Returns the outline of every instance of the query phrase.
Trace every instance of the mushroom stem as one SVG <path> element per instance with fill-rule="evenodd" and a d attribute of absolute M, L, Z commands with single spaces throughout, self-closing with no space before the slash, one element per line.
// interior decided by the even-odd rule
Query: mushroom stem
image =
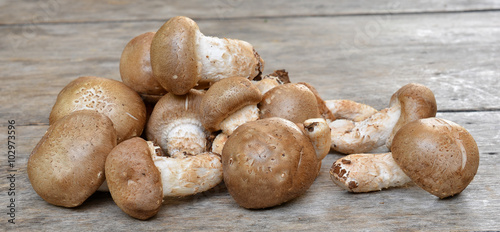
<path fill-rule="evenodd" d="M 248 105 L 238 110 L 232 114 L 231 114 L 225 119 L 220 123 L 220 127 L 223 133 L 228 134 L 226 135 L 231 135 L 236 128 L 241 125 L 247 122 L 252 121 L 259 119 L 259 110 L 257 106 L 258 105 Z"/>
<path fill-rule="evenodd" d="M 412 180 L 405 174 L 392 157 L 392 153 L 384 153 L 382 154 L 352 154 L 342 158 L 334 162 L 330 170 L 330 176 L 333 182 L 339 186 L 351 192 L 366 192 L 377 191 L 391 187 L 400 187 L 405 185 Z"/>
<path fill-rule="evenodd" d="M 259 110 L 257 105 L 250 105 L 241 109 L 230 115 L 224 120 L 220 124 L 221 130 L 222 128 L 222 133 L 219 133 L 214 140 L 212 144 L 212 152 L 219 154 L 222 154 L 222 150 L 225 143 L 230 135 L 241 125 L 247 122 L 259 120 Z"/>
<path fill-rule="evenodd" d="M 378 111 L 372 107 L 368 105 L 356 102 L 349 100 L 326 100 L 325 103 L 327 107 L 333 114 L 337 119 L 346 119 L 351 120 L 356 122 L 365 120 Z"/>
<path fill-rule="evenodd" d="M 159 147 L 154 146 L 152 142 L 148 141 L 149 149 L 150 147 L 153 162 L 160 172 L 163 189 L 163 197 L 178 197 L 191 195 L 208 190 L 214 187 L 222 181 L 222 165 L 220 156 L 210 152 L 205 152 L 194 156 L 190 155 L 171 157 L 162 156 L 158 155 L 158 151 Z"/>
<path fill-rule="evenodd" d="M 423 118 L 434 117 L 437 111 L 436 101 L 434 95 L 430 89 L 422 85 L 411 83 L 400 88 L 397 92 L 392 95 L 389 108 L 380 111 L 373 114 L 367 118 L 361 121 L 343 119 L 334 121 L 329 124 L 332 129 L 332 141 L 331 148 L 336 151 L 348 154 L 369 152 L 377 149 L 387 151 L 391 144 L 395 133 L 404 125 L 410 122 Z M 370 109 L 362 105 L 359 105 L 346 102 L 348 108 L 354 105 L 356 109 Z M 347 112 L 351 110 L 344 110 Z"/>
<path fill-rule="evenodd" d="M 212 143 L 212 152 L 218 154 L 222 154 L 222 152 L 223 148 L 229 137 L 227 134 L 223 133 L 219 133 L 215 138 Z"/>
<path fill-rule="evenodd" d="M 271 89 L 277 86 L 281 85 L 282 84 L 278 82 L 278 79 L 273 76 L 267 77 L 267 76 L 258 81 L 254 81 L 252 82 L 260 91 L 262 95 L 263 95 Z"/>
<path fill-rule="evenodd" d="M 315 118 L 306 120 L 303 124 L 304 126 L 304 133 L 310 140 L 315 150 L 318 160 L 321 160 L 329 153 L 331 140 L 331 130 L 327 123 L 325 119 L 321 118 Z"/>
<path fill-rule="evenodd" d="M 377 112 L 367 119 L 359 122 L 355 122 L 343 119 L 339 119 L 332 122 L 329 125 L 331 129 L 331 149 L 344 153 L 349 154 L 365 152 L 384 146 L 391 133 L 392 129 L 396 124 L 400 116 L 401 112 L 399 107 L 393 107 Z"/>
<path fill-rule="evenodd" d="M 224 78 L 235 76 L 243 76 L 252 79 L 262 72 L 263 61 L 250 43 L 241 40 L 233 39 L 212 37 L 203 35 L 199 30 L 196 34 L 198 43 L 197 50 L 201 63 L 201 78 L 200 83 L 214 83 Z"/>

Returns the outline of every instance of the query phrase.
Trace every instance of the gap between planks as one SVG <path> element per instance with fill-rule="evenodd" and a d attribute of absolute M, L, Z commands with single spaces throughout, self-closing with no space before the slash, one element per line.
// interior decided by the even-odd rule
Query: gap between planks
<path fill-rule="evenodd" d="M 404 15 L 415 15 L 438 14 L 453 14 L 491 12 L 500 12 L 500 8 L 488 8 L 484 9 L 456 10 L 451 10 L 447 11 L 443 10 L 431 11 L 418 11 L 398 12 L 380 13 L 382 12 L 366 13 L 345 13 L 323 14 L 300 14 L 276 16 L 268 15 L 270 16 L 254 16 L 232 17 L 223 18 L 213 17 L 202 18 L 200 17 L 190 17 L 195 21 L 221 21 L 236 20 L 275 19 L 300 18 L 323 18 L 346 17 L 375 16 L 385 16 L 389 15 L 393 16 Z M 90 24 L 101 24 L 110 23 L 114 24 L 119 23 L 151 22 L 165 22 L 166 18 L 152 18 L 150 19 L 141 19 L 119 20 L 109 20 L 91 21 L 93 20 L 85 21 L 62 21 L 58 22 L 20 23 L 0 23 L 0 27 L 20 27 L 36 25 L 67 25 Z"/>

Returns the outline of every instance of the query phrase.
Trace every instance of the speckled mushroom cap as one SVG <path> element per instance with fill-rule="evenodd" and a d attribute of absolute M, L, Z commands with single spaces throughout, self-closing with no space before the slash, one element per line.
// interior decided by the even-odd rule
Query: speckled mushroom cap
<path fill-rule="evenodd" d="M 393 129 L 391 134 L 387 142 L 387 147 L 390 147 L 394 136 L 399 129 L 406 124 L 413 121 L 424 118 L 435 117 L 437 112 L 437 105 L 435 97 L 432 91 L 427 87 L 423 85 L 414 83 L 410 83 L 400 88 L 397 92 L 392 95 L 390 102 L 391 107 L 397 104 L 400 104 L 401 110 L 401 114 L 396 124 Z"/>
<path fill-rule="evenodd" d="M 146 110 L 144 102 L 138 94 L 121 82 L 114 80 L 105 78 L 89 76 L 76 78 L 62 89 L 58 96 L 50 114 L 49 119 L 51 125 L 61 118 L 75 111 L 79 110 L 90 109 L 102 113 L 110 118 L 117 132 L 118 143 L 129 138 L 141 135 L 146 121 Z"/>
<path fill-rule="evenodd" d="M 27 170 L 31 185 L 38 195 L 51 204 L 67 207 L 75 207 L 80 205 L 99 188 L 105 179 L 104 168 L 106 158 L 117 142 L 116 132 L 110 119 L 102 114 L 91 110 L 85 110 L 71 113 L 52 124 L 32 152 L 28 161 Z"/>
<path fill-rule="evenodd" d="M 475 141 L 468 131 L 461 126 L 453 122 L 444 119 L 434 118 L 427 118 L 418 120 L 407 124 L 400 129 L 395 135 L 391 149 L 393 154 L 393 158 L 403 171 L 407 175 L 420 187 L 434 195 L 440 198 L 444 198 L 455 195 L 463 191 L 473 179 L 477 171 L 479 164 L 479 152 Z"/>
<path fill-rule="evenodd" d="M 133 38 L 125 47 L 121 55 L 119 70 L 123 83 L 137 92 L 138 92 L 145 101 L 155 103 L 166 93 L 166 91 L 153 76 L 151 68 L 150 55 L 150 50 L 152 39 L 156 32 L 147 32 Z"/>
<path fill-rule="evenodd" d="M 199 60 L 196 48 L 197 40 L 196 34 L 199 29 L 197 24 L 189 18 L 181 16 L 176 16 L 167 21 L 156 33 L 151 44 L 151 63 L 154 77 L 167 91 L 177 95 L 186 94 L 191 88 L 195 86 L 201 78 L 201 64 Z"/>
<path fill-rule="evenodd" d="M 256 105 L 261 101 L 262 97 L 258 88 L 254 85 L 247 78 L 239 77 L 229 77 L 221 80 L 215 83 L 208 89 L 203 98 L 201 103 L 200 110 L 203 125 L 207 130 L 212 131 L 220 130 L 220 123 L 231 114 L 244 107 L 252 104 Z"/>
<path fill-rule="evenodd" d="M 265 208 L 278 205 L 293 199 L 303 194 L 312 184 L 317 174 L 318 162 L 313 146 L 309 140 L 293 122 L 280 118 L 269 118 L 246 123 L 237 128 L 229 138 L 224 147 L 222 153 L 223 174 L 224 180 L 230 194 L 240 206 L 247 208 Z"/>
<path fill-rule="evenodd" d="M 296 123 L 301 123 L 310 118 L 320 118 L 321 116 L 318 107 L 316 97 L 312 91 L 307 87 L 305 85 L 293 83 L 286 84 L 280 85 L 273 88 L 264 94 L 262 100 L 259 104 L 260 114 L 261 118 L 280 117 Z"/>
<path fill-rule="evenodd" d="M 155 165 L 151 157 L 155 151 L 145 140 L 139 137 L 135 137 L 127 140 L 121 143 L 112 150 L 106 160 L 105 170 L 107 183 L 112 197 L 114 201 L 124 212 L 133 217 L 143 220 L 147 219 L 157 214 L 162 204 L 163 194 L 161 178 L 160 172 Z"/>

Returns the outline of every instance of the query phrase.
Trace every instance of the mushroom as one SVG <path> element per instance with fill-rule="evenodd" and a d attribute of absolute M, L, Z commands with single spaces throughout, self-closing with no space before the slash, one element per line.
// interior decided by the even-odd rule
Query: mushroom
<path fill-rule="evenodd" d="M 147 32 L 133 38 L 125 47 L 121 55 L 119 67 L 121 78 L 124 84 L 134 90 L 148 103 L 156 103 L 162 96 L 166 94 L 166 91 L 153 76 L 152 71 L 150 57 L 150 51 L 151 43 L 156 32 Z"/>
<path fill-rule="evenodd" d="M 184 158 L 163 156 L 160 147 L 154 145 L 152 141 L 147 141 L 139 137 L 135 137 L 121 143 L 113 149 L 106 160 L 105 172 L 111 195 L 116 204 L 126 213 L 131 216 L 138 219 L 145 220 L 156 215 L 162 205 L 163 199 L 169 197 L 177 197 L 191 195 L 212 188 L 214 183 L 219 183 L 222 177 L 215 170 L 222 170 L 220 157 L 205 153 L 194 156 L 187 156 Z"/>
<path fill-rule="evenodd" d="M 224 181 L 229 193 L 238 204 L 245 208 L 265 208 L 275 206 L 291 200 L 305 193 L 312 184 L 318 174 L 322 158 L 329 152 L 329 146 L 314 147 L 319 144 L 312 141 L 319 138 L 323 141 L 329 142 L 329 129 L 324 119 L 315 119 L 311 122 L 304 122 L 305 131 L 289 120 L 274 117 L 245 123 L 237 128 L 227 141 L 222 152 L 222 161 Z"/>
<path fill-rule="evenodd" d="M 477 145 L 473 137 L 466 129 L 459 125 L 448 120 L 437 118 L 429 118 L 415 121 L 406 125 L 399 130 L 394 137 L 391 149 L 393 154 L 394 159 L 401 169 L 419 186 L 430 193 L 440 198 L 445 198 L 458 194 L 464 190 L 473 179 L 477 171 L 479 164 L 479 153 Z"/>
<path fill-rule="evenodd" d="M 134 137 L 119 144 L 111 151 L 106 160 L 105 169 L 106 178 L 110 193 L 114 201 L 124 212 L 133 217 L 143 220 L 147 219 L 157 214 L 162 204 L 163 192 L 160 172 L 154 163 L 152 157 L 155 152 L 145 140 L 139 137 Z"/>
<path fill-rule="evenodd" d="M 129 138 L 141 135 L 145 124 L 146 116 L 146 110 L 144 102 L 138 94 L 121 82 L 114 80 L 98 77 L 86 76 L 75 79 L 62 89 L 58 96 L 50 114 L 49 119 L 50 124 L 54 124 L 56 121 L 72 112 L 79 110 L 90 109 L 102 113 L 110 118 L 117 133 L 117 137 L 118 143 Z"/>
<path fill-rule="evenodd" d="M 371 151 L 386 146 L 386 151 L 391 145 L 393 136 L 398 131 L 400 127 L 412 121 L 422 118 L 435 117 L 437 110 L 436 101 L 434 95 L 431 90 L 423 85 L 411 83 L 400 88 L 391 98 L 390 103 L 390 107 L 377 112 L 362 121 L 355 121 L 347 119 L 338 119 L 330 123 L 332 138 L 331 148 L 336 151 L 347 154 L 362 153 Z"/>
<path fill-rule="evenodd" d="M 201 122 L 206 129 L 211 132 L 223 130 L 215 139 L 212 147 L 214 152 L 220 154 L 224 143 L 237 127 L 249 121 L 256 121 L 259 117 L 259 111 L 257 105 L 263 97 L 257 87 L 252 84 L 250 80 L 242 77 L 230 77 L 221 80 L 212 85 L 206 92 L 201 101 L 200 110 Z"/>
<path fill-rule="evenodd" d="M 50 125 L 47 131 L 33 150 L 28 160 L 27 171 L 29 179 L 33 188 L 38 195 L 50 204 L 67 207 L 75 207 L 80 205 L 99 188 L 105 179 L 104 168 L 106 158 L 117 142 L 117 136 L 112 121 L 106 116 L 93 110 L 82 110 L 73 112 Z"/>
<path fill-rule="evenodd" d="M 300 123 L 311 118 L 319 118 L 321 116 L 315 94 L 306 86 L 302 84 L 290 83 L 285 84 L 274 87 L 264 94 L 262 100 L 258 106 L 260 110 L 260 118 L 280 117 L 296 123 Z"/>
<path fill-rule="evenodd" d="M 194 21 L 189 18 L 182 16 L 178 16 L 170 19 L 159 29 L 153 39 L 151 46 L 151 63 L 154 76 L 158 81 L 167 91 L 177 95 L 182 95 L 187 93 L 192 87 L 204 88 L 221 79 L 233 76 L 240 76 L 251 79 L 261 74 L 264 66 L 264 62 L 250 43 L 240 40 L 212 37 L 203 35 Z"/>
<path fill-rule="evenodd" d="M 459 193 L 465 189 L 472 180 L 477 171 L 479 163 L 479 154 L 477 146 L 472 136 L 462 127 L 448 120 L 436 118 L 418 119 L 405 125 L 396 133 L 391 147 L 392 153 L 376 154 L 352 154 L 338 160 L 331 166 L 330 175 L 334 183 L 351 192 L 365 192 L 376 191 L 386 188 L 403 186 L 412 181 L 425 190 L 442 199 Z"/>
<path fill-rule="evenodd" d="M 199 112 L 200 103 L 203 96 L 204 92 L 192 89 L 188 94 L 180 96 L 169 93 L 162 97 L 156 105 L 152 113 L 146 129 L 146 136 L 148 140 L 159 145 L 166 156 L 154 156 L 155 165 L 159 167 L 162 177 L 164 196 L 183 196 L 195 194 L 209 189 L 220 183 L 222 179 L 222 167 L 219 155 L 207 151 L 210 145 L 207 141 L 207 138 L 210 134 L 202 125 Z"/>

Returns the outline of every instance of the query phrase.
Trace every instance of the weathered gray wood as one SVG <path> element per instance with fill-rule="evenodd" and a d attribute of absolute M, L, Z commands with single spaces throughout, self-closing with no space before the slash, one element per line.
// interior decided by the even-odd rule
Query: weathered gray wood
<path fill-rule="evenodd" d="M 354 194 L 345 192 L 330 181 L 328 172 L 332 163 L 342 155 L 330 153 L 325 159 L 319 176 L 309 190 L 302 197 L 280 206 L 265 210 L 247 210 L 237 206 L 228 193 L 223 184 L 205 193 L 186 198 L 166 200 L 158 215 L 147 221 L 139 221 L 129 217 L 118 208 L 107 193 L 96 193 L 81 206 L 74 209 L 70 209 L 53 206 L 45 202 L 33 191 L 26 174 L 27 157 L 48 126 L 21 126 L 17 128 L 19 142 L 17 146 L 18 154 L 16 161 L 18 167 L 16 185 L 17 218 L 15 226 L 9 225 L 3 228 L 15 228 L 23 231 L 32 229 L 41 230 L 63 230 L 67 231 L 96 230 L 104 231 L 115 230 L 215 230 L 291 230 L 296 231 L 311 230 L 315 231 L 352 230 L 492 230 L 500 228 L 498 213 L 500 206 L 500 193 L 498 163 L 500 156 L 500 112 L 473 112 L 471 113 L 439 113 L 438 116 L 457 122 L 469 130 L 478 143 L 480 151 L 480 166 L 476 177 L 464 192 L 450 199 L 440 200 L 412 184 L 407 187 L 390 189 L 366 194 Z M 8 199 L 5 194 L 0 194 L 0 203 L 5 204 Z M 3 180 L 0 185 L 2 193 L 6 192 L 7 184 Z M 2 126 L 0 131 L 7 131 Z"/>
<path fill-rule="evenodd" d="M 311 1 L 303 2 L 225 1 L 150 1 L 146 2 L 124 1 L 78 1 L 43 0 L 39 1 L 0 1 L 0 93 L 0 134 L 1 166 L 0 199 L 2 228 L 24 231 L 139 230 L 307 230 L 311 231 L 356 230 L 500 230 L 500 188 L 498 165 L 500 157 L 500 78 L 500 21 L 494 19 L 500 18 L 499 2 L 490 0 L 472 1 L 410 1 L 395 3 L 384 1 Z M 393 92 L 406 83 L 415 82 L 427 85 L 435 92 L 438 103 L 439 116 L 459 123 L 471 132 L 479 145 L 481 162 L 476 178 L 463 193 L 450 199 L 440 200 L 414 185 L 367 194 L 349 194 L 330 182 L 328 172 L 331 164 L 342 155 L 330 153 L 323 162 L 320 176 L 304 196 L 278 207 L 266 210 L 245 210 L 235 204 L 223 184 L 205 193 L 186 198 L 166 200 L 158 215 L 148 221 L 139 221 L 129 217 L 118 208 L 107 193 L 97 193 L 80 207 L 69 209 L 53 206 L 43 201 L 32 189 L 26 173 L 26 163 L 30 153 L 48 127 L 48 115 L 58 93 L 67 83 L 81 75 L 96 75 L 119 80 L 118 63 L 123 46 L 135 35 L 159 28 L 166 19 L 176 15 L 187 15 L 196 18 L 203 34 L 242 39 L 251 42 L 266 61 L 266 73 L 283 68 L 288 70 L 293 81 L 307 81 L 314 85 L 325 99 L 350 99 L 371 105 L 378 109 L 386 107 Z M 10 172 L 6 155 L 7 127 L 9 119 L 16 119 L 16 225 L 7 224 L 8 184 L 6 177 Z M 477 11 L 468 13 L 448 12 Z"/>
<path fill-rule="evenodd" d="M 306 81 L 316 87 L 324 99 L 350 99 L 368 104 L 378 109 L 387 107 L 390 96 L 400 87 L 410 82 L 416 82 L 429 86 L 435 93 L 440 111 L 500 109 L 500 84 L 498 60 L 500 60 L 500 21 L 491 19 L 500 17 L 499 12 L 479 13 L 418 15 L 308 18 L 250 19 L 223 21 L 199 20 L 200 29 L 208 35 L 241 39 L 251 42 L 266 61 L 265 72 L 283 68 L 288 70 L 293 81 Z M 140 33 L 157 30 L 163 22 L 126 22 L 122 23 L 107 23 L 39 25 L 34 37 L 22 37 L 22 30 L 18 27 L 0 27 L 0 34 L 13 33 L 21 37 L 13 42 L 20 45 L 14 46 L 8 36 L 0 38 L 0 67 L 2 79 L 0 113 L 15 117 L 24 124 L 35 123 L 46 123 L 48 115 L 58 93 L 67 83 L 81 75 L 95 75 L 119 80 L 118 64 L 122 49 L 129 40 Z M 27 114 L 21 109 L 20 105 L 34 110 Z"/>
<path fill-rule="evenodd" d="M 385 0 L 371 1 L 367 0 L 359 1 L 325 1 L 321 0 L 305 1 L 291 1 L 287 0 L 271 1 L 262 1 L 225 0 L 205 1 L 201 0 L 191 1 L 160 0 L 146 1 L 100 1 L 96 0 L 84 1 L 41 0 L 37 1 L 21 0 L 5 0 L 0 3 L 0 8 L 3 12 L 0 16 L 0 24 L 27 24 L 52 23 L 85 22 L 144 20 L 163 20 L 178 15 L 183 15 L 199 19 L 223 19 L 257 17 L 273 17 L 322 16 L 340 15 L 408 13 L 469 11 L 496 10 L 500 9 L 500 2 L 492 0 L 469 1 L 465 0 L 453 1 L 429 1 L 425 0 L 411 1 L 389 1 Z"/>

